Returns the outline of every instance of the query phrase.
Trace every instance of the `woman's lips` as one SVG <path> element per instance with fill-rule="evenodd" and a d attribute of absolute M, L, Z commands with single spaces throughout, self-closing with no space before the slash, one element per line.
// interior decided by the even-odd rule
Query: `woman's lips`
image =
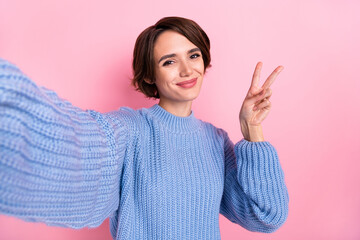
<path fill-rule="evenodd" d="M 183 88 L 190 88 L 196 85 L 197 81 L 197 78 L 192 79 L 187 81 L 185 81 L 175 84 Z"/>

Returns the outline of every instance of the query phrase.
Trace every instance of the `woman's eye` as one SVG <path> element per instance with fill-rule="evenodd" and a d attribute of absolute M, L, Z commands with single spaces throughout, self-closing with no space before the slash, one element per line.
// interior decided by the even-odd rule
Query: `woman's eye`
<path fill-rule="evenodd" d="M 201 56 L 201 55 L 197 53 L 192 55 L 191 54 L 190 58 L 193 59 L 197 58 Z"/>
<path fill-rule="evenodd" d="M 163 64 L 163 66 L 165 66 L 169 65 L 173 63 L 173 61 L 167 60 L 169 61 L 165 61 Z"/>

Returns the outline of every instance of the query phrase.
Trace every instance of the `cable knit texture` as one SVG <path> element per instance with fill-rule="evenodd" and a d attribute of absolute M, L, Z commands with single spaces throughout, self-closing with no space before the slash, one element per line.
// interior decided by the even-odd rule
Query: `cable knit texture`
<path fill-rule="evenodd" d="M 288 214 L 288 194 L 276 149 L 268 142 L 249 142 L 243 139 L 234 145 L 225 131 L 195 118 L 194 113 L 187 117 L 174 116 L 156 104 L 152 108 L 136 110 L 124 107 L 116 111 L 105 114 L 89 110 L 85 111 L 73 106 L 49 90 L 39 87 L 11 63 L 0 59 L 0 213 L 17 217 L 29 221 L 43 222 L 49 225 L 77 228 L 98 226 L 110 216 L 110 228 L 113 239 L 220 239 L 219 214 L 251 231 L 273 232 L 283 224 Z"/>

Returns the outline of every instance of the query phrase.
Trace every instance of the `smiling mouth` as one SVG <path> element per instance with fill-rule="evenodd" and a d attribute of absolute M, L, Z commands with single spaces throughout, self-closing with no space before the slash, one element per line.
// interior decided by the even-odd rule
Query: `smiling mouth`
<path fill-rule="evenodd" d="M 176 84 L 177 85 L 184 88 L 190 88 L 194 86 L 195 86 L 195 85 L 197 82 L 197 78 L 193 78 L 193 79 L 181 82 Z"/>

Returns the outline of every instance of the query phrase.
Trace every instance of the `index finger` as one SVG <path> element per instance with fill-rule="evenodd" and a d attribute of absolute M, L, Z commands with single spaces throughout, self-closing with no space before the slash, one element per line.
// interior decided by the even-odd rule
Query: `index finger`
<path fill-rule="evenodd" d="M 264 83 L 262 87 L 262 89 L 266 89 L 270 87 L 275 80 L 278 75 L 284 68 L 283 66 L 278 66 L 270 75 Z"/>

